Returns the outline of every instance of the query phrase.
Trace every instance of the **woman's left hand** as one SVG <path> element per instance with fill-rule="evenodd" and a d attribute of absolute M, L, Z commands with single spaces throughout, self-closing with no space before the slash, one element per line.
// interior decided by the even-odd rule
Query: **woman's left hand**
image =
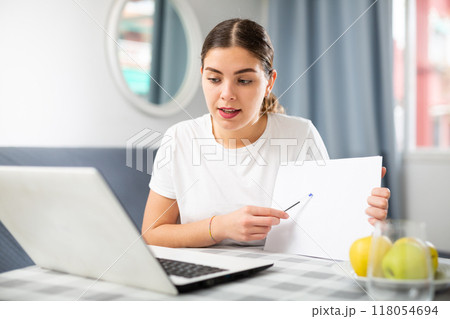
<path fill-rule="evenodd" d="M 386 219 L 388 211 L 389 202 L 390 194 L 390 189 L 383 187 L 377 187 L 372 190 L 371 196 L 368 197 L 367 201 L 370 206 L 366 210 L 366 214 L 370 216 L 368 220 L 370 224 L 374 225 L 378 220 L 382 221 Z M 382 179 L 386 173 L 386 168 L 382 166 Z"/>

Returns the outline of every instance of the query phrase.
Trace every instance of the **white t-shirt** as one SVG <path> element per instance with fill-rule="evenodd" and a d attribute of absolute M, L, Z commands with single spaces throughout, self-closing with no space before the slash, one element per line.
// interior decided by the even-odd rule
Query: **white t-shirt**
<path fill-rule="evenodd" d="M 272 197 L 275 181 L 279 166 L 289 161 L 324 160 L 329 158 L 324 144 L 318 132 L 310 120 L 281 114 L 269 113 L 265 131 L 255 143 L 246 143 L 245 147 L 234 149 L 227 149 L 215 140 L 212 130 L 212 120 L 209 113 L 196 119 L 180 122 L 169 128 L 164 136 L 154 161 L 152 176 L 149 186 L 155 192 L 165 197 L 177 200 L 181 224 L 193 222 L 219 215 L 227 214 L 247 205 L 267 207 L 272 207 Z"/>

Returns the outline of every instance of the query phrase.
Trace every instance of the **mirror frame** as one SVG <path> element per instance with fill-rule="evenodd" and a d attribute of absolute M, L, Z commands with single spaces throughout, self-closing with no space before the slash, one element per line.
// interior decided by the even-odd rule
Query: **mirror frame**
<path fill-rule="evenodd" d="M 183 0 L 169 0 L 179 17 L 185 32 L 187 45 L 187 62 L 185 75 L 181 85 L 177 92 L 169 102 L 161 104 L 155 104 L 148 101 L 132 92 L 125 80 L 123 76 L 118 57 L 118 51 L 120 47 L 117 41 L 119 34 L 119 22 L 124 7 L 128 0 L 116 0 L 113 4 L 108 19 L 108 29 L 106 33 L 106 44 L 107 58 L 109 61 L 109 68 L 112 72 L 113 77 L 115 82 L 123 96 L 136 107 L 147 114 L 159 117 L 167 117 L 175 114 L 185 109 L 193 98 L 198 89 L 200 82 L 200 65 L 196 65 L 194 61 L 198 61 L 194 57 L 199 56 L 202 43 L 202 36 L 200 26 L 195 14 L 187 1 Z"/>

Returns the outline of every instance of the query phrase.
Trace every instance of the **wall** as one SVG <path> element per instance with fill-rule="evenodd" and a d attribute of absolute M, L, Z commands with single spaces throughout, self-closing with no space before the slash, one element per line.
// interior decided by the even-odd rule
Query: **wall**
<path fill-rule="evenodd" d="M 445 152 L 416 152 L 412 154 L 407 154 L 404 161 L 405 209 L 405 218 L 416 220 L 427 222 L 427 235 L 430 241 L 440 250 L 450 254 L 450 233 L 449 229 L 450 223 L 450 151 Z"/>
<path fill-rule="evenodd" d="M 119 92 L 110 73 L 104 45 L 106 36 L 102 30 L 88 15 L 105 28 L 107 24 L 109 11 L 114 0 L 98 0 L 94 1 L 82 0 L 71 1 L 49 0 L 44 1 L 22 0 L 1 0 L 0 8 L 0 146 L 15 146 L 124 147 L 127 139 L 146 127 L 162 132 L 171 124 L 191 118 L 183 112 L 169 118 L 153 118 L 141 112 L 130 104 Z M 212 27 L 220 21 L 232 17 L 247 17 L 266 24 L 267 1 L 253 0 L 242 1 L 236 0 L 186 0 L 190 2 L 199 20 L 203 38 Z M 199 82 L 195 96 L 186 111 L 194 118 L 207 112 Z M 191 63 L 200 63 L 199 59 Z"/>

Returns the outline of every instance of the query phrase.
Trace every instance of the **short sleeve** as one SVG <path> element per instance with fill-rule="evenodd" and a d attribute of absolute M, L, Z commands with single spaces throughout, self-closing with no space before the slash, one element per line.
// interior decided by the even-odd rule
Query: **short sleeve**
<path fill-rule="evenodd" d="M 327 150 L 323 141 L 318 131 L 311 121 L 309 121 L 309 128 L 308 139 L 312 139 L 314 147 L 312 149 L 314 156 L 316 160 L 329 160 L 329 156 Z"/>
<path fill-rule="evenodd" d="M 161 143 L 154 160 L 151 178 L 149 185 L 150 189 L 155 192 L 165 197 L 172 199 L 176 199 L 176 194 L 174 185 L 173 172 L 173 159 L 175 144 L 175 131 L 173 128 L 169 128 L 164 135 L 161 141 Z"/>

